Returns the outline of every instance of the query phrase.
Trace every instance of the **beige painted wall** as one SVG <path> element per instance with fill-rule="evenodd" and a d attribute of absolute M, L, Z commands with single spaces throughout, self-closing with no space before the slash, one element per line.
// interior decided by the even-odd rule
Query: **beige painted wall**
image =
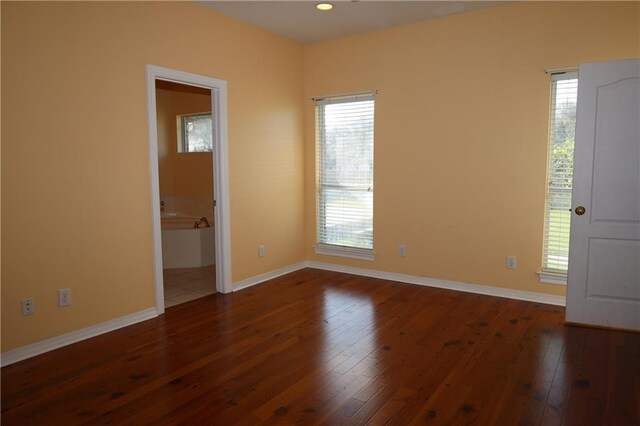
<path fill-rule="evenodd" d="M 158 130 L 158 152 L 160 193 L 161 197 L 170 195 L 213 198 L 213 164 L 212 153 L 179 153 L 177 147 L 177 116 L 181 115 L 207 112 L 211 112 L 211 97 L 210 92 L 204 89 L 195 88 L 191 89 L 183 85 L 165 82 L 156 82 L 156 106 Z"/>
<path fill-rule="evenodd" d="M 2 227 L 1 223 L 1 210 L 2 212 L 1 203 L 1 195 L 0 198 L 0 293 L 2 288 L 2 260 L 1 262 L 2 256 L 1 243 L 2 239 L 1 236 L 2 232 L 1 231 Z M 2 143 L 1 145 L 2 138 L 1 131 L 0 134 L 0 165 L 1 161 Z M 0 326 L 0 352 L 2 349 L 2 330 Z M 1 73 L 2 65 L 1 54 L 0 56 L 0 80 L 1 78 Z M 0 6 L 0 23 L 2 16 L 2 9 Z M 2 307 L 0 302 L 0 319 L 1 317 Z M 1 187 L 1 171 L 0 173 L 0 189 Z M 0 118 L 1 116 L 1 101 L 0 103 Z M 0 46 L 1 44 L 1 38 L 2 38 L 0 33 Z M 1 98 L 1 89 L 0 91 L 0 100 Z M 1 118 L 0 120 L 0 129 L 1 127 Z M 1 293 L 0 298 L 1 300 Z"/>
<path fill-rule="evenodd" d="M 151 213 L 146 96 L 146 63 L 224 79 L 228 82 L 232 273 L 236 281 L 300 261 L 304 256 L 302 47 L 296 43 L 188 2 L 36 3 L 2 2 L 2 176 L 2 350 L 8 350 L 149 308 L 154 305 Z M 73 306 L 57 308 L 57 288 L 70 287 L 73 292 Z M 29 296 L 35 299 L 36 314 L 27 318 L 20 315 L 20 299 Z M 267 246 L 267 256 L 259 259 L 256 248 L 260 243 Z"/>
<path fill-rule="evenodd" d="M 553 294 L 565 294 L 565 287 L 538 283 L 536 272 L 541 268 L 545 177 L 549 107 L 549 79 L 543 69 L 639 56 L 639 3 L 531 2 L 507 5 L 313 44 L 305 45 L 305 97 L 377 89 L 375 135 L 375 180 L 374 223 L 376 261 L 366 262 L 313 254 L 315 231 L 314 208 L 306 208 L 307 254 L 309 259 L 400 273 Z M 313 103 L 306 101 L 306 206 L 315 206 Z M 505 269 L 505 255 L 517 255 L 517 270 Z M 406 244 L 407 256 L 401 259 L 397 253 L 398 244 Z"/>
<path fill-rule="evenodd" d="M 306 259 L 562 295 L 564 288 L 538 284 L 535 272 L 540 265 L 549 97 L 549 82 L 542 69 L 594 61 L 638 56 L 638 3 L 531 3 L 515 4 L 304 46 L 189 3 L 32 3 L 2 2 L 2 229 L 2 349 L 7 350 L 145 309 L 154 305 L 148 140 L 144 65 L 149 63 L 228 80 L 229 93 L 229 135 L 233 281 L 237 281 Z M 314 255 L 314 213 L 313 108 L 308 96 L 377 89 L 376 134 L 375 263 Z M 64 309 L 56 306 L 57 288 L 72 287 L 74 304 Z M 20 317 L 20 298 L 35 297 L 36 315 Z M 518 255 L 518 270 L 504 270 L 504 255 Z M 399 243 L 407 244 L 407 258 L 397 258 L 396 250 Z M 257 245 L 266 244 L 267 257 L 257 257 Z"/>

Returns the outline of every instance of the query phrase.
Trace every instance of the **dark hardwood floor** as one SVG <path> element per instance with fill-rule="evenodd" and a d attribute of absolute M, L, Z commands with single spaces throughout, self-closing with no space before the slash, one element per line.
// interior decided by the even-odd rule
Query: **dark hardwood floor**
<path fill-rule="evenodd" d="M 2 368 L 2 424 L 219 424 L 399 424 L 556 425 L 640 425 L 640 334 L 563 325 L 564 309 L 553 306 L 410 285 L 307 268 L 231 295 L 216 294 L 170 308 L 163 316 Z"/>

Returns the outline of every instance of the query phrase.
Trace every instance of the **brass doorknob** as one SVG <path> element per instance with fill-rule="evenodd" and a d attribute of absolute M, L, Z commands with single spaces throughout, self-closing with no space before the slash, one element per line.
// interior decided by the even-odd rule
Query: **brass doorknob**
<path fill-rule="evenodd" d="M 575 213 L 578 215 L 583 215 L 585 212 L 586 211 L 585 207 L 581 206 L 579 206 L 575 208 Z"/>

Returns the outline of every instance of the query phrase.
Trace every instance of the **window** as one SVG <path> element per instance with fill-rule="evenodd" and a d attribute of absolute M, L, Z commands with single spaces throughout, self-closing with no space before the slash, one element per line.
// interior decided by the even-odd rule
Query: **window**
<path fill-rule="evenodd" d="M 188 153 L 191 152 L 212 152 L 212 122 L 211 113 L 201 113 L 197 114 L 178 115 L 178 152 Z"/>
<path fill-rule="evenodd" d="M 543 271 L 541 275 L 541 280 L 547 282 L 566 283 L 566 278 L 568 263 L 571 211 L 572 181 L 573 169 L 578 79 L 576 73 L 552 74 L 550 127 L 549 144 L 544 233 Z"/>
<path fill-rule="evenodd" d="M 316 99 L 317 195 L 317 253 L 343 256 L 369 260 L 373 260 L 373 205 L 374 103 L 373 94 Z"/>

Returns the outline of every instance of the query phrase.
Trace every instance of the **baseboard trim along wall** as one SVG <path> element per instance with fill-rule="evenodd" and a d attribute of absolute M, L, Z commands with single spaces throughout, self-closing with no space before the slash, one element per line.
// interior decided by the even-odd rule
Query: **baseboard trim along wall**
<path fill-rule="evenodd" d="M 153 307 L 144 310 L 68 333 L 50 338 L 31 344 L 1 353 L 0 364 L 3 367 L 59 348 L 131 325 L 153 318 L 158 316 L 157 308 Z"/>
<path fill-rule="evenodd" d="M 300 262 L 295 264 L 290 265 L 271 271 L 261 274 L 236 282 L 232 284 L 232 288 L 234 292 L 256 285 L 269 280 L 306 267 L 308 262 Z"/>
<path fill-rule="evenodd" d="M 437 279 L 425 277 L 381 271 L 312 261 L 307 261 L 305 266 L 308 267 L 363 276 L 419 285 L 459 291 L 505 298 L 562 306 L 566 306 L 566 297 L 545 294 L 483 285 Z"/>
<path fill-rule="evenodd" d="M 239 291 L 275 278 L 307 267 L 399 282 L 479 294 L 547 304 L 561 306 L 566 306 L 566 297 L 489 286 L 396 273 L 368 269 L 313 261 L 303 261 L 233 283 L 233 291 Z M 157 309 L 154 307 L 89 327 L 1 353 L 0 363 L 3 367 L 82 340 L 87 339 L 158 316 Z"/>
<path fill-rule="evenodd" d="M 266 273 L 255 276 L 233 284 L 233 290 L 238 291 L 277 277 L 306 267 L 363 276 L 405 283 L 439 288 L 499 297 L 562 306 L 566 306 L 566 297 L 551 295 L 542 293 L 523 291 L 483 285 L 437 279 L 425 277 L 360 268 L 313 261 L 304 261 Z"/>

